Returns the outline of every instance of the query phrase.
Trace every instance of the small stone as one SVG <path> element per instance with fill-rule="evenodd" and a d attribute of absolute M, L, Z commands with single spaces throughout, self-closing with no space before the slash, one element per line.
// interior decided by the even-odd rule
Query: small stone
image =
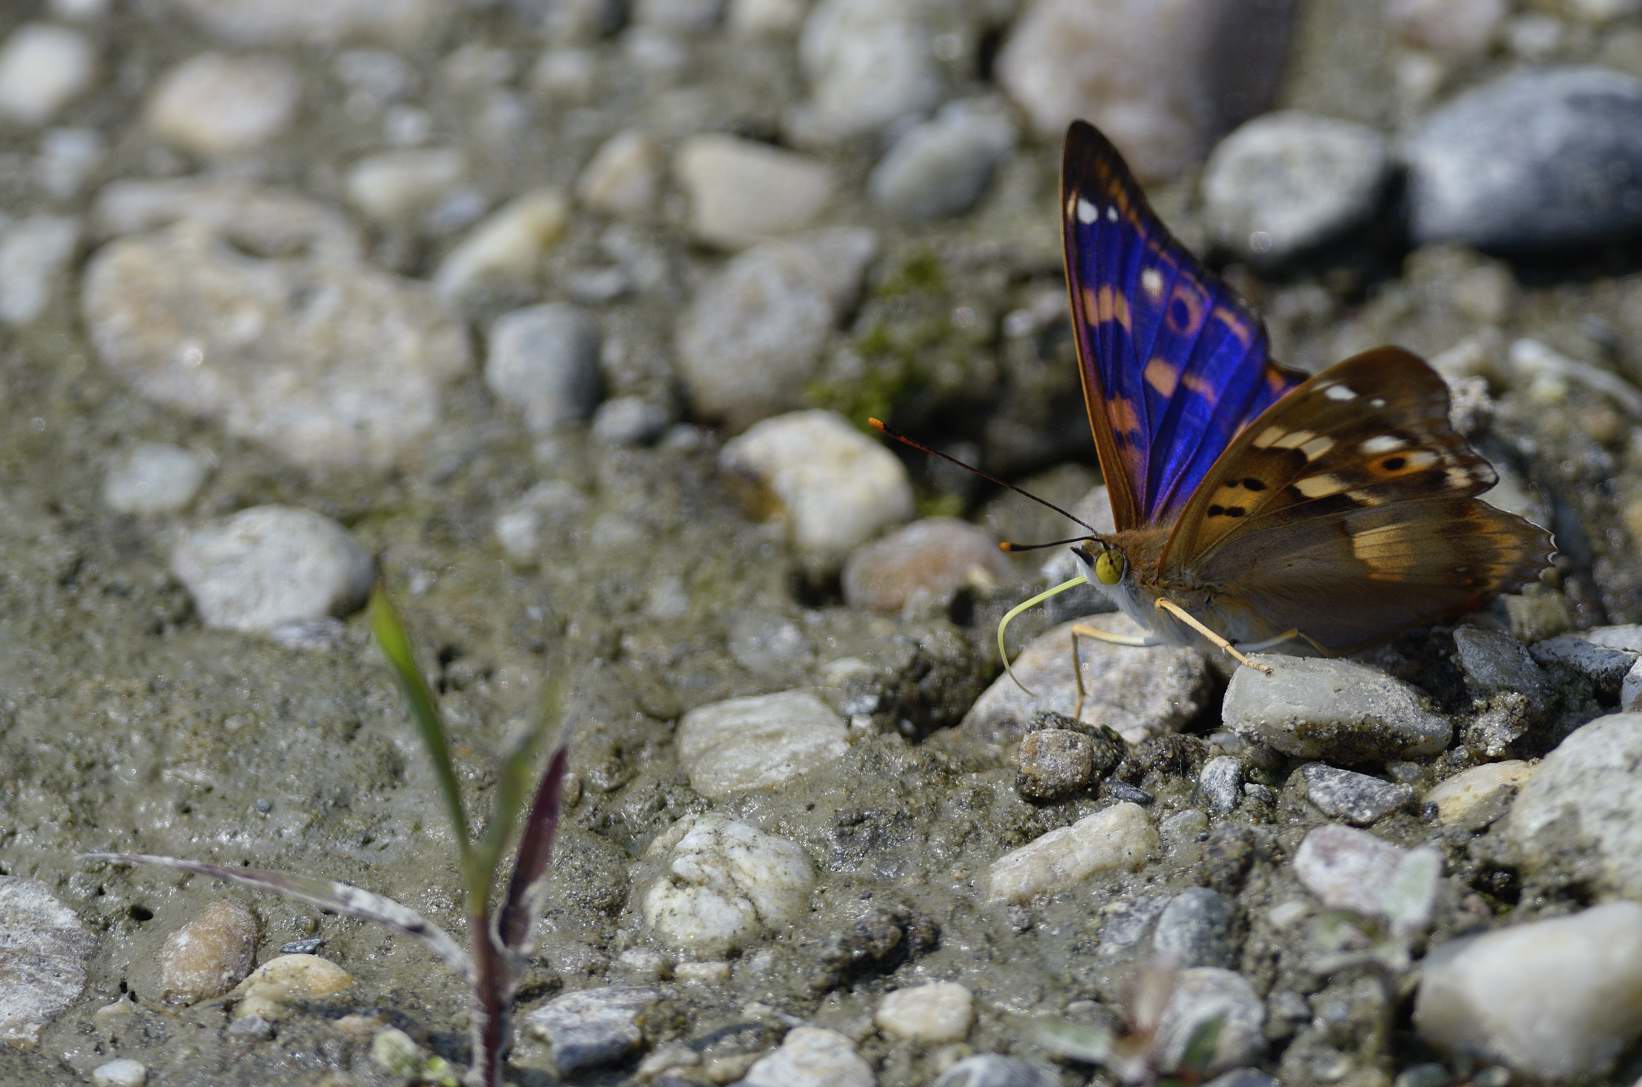
<path fill-rule="evenodd" d="M 0 115 L 24 125 L 35 126 L 42 124 L 87 90 L 96 74 L 96 52 L 89 39 L 78 31 L 46 23 L 32 22 L 22 24 L 12 31 L 0 45 Z"/>
<path fill-rule="evenodd" d="M 1617 692 L 1634 663 L 1642 657 L 1642 645 L 1642 627 L 1616 627 L 1583 631 L 1576 634 L 1561 635 L 1535 643 L 1531 648 L 1532 657 L 1541 665 L 1566 667 L 1587 677 L 1601 690 L 1610 694 Z"/>
<path fill-rule="evenodd" d="M 838 563 L 857 546 L 889 526 L 909 519 L 914 510 L 913 492 L 905 468 L 897 457 L 832 412 L 803 410 L 762 421 L 723 446 L 719 468 L 728 475 L 750 483 L 787 523 L 789 536 L 799 550 L 820 563 Z"/>
<path fill-rule="evenodd" d="M 945 602 L 966 585 L 985 590 L 1010 576 L 1009 563 L 991 536 L 969 523 L 955 518 L 936 517 L 918 520 L 856 550 L 843 568 L 843 592 L 848 605 L 896 615 L 915 600 Z"/>
<path fill-rule="evenodd" d="M 1422 1038 L 1450 1053 L 1485 1056 L 1532 1080 L 1555 1081 L 1597 1075 L 1642 1033 L 1642 905 L 1628 901 L 1600 905 L 1569 916 L 1508 927 L 1436 947 L 1422 961 L 1413 1021 Z"/>
<path fill-rule="evenodd" d="M 872 200 L 904 219 L 919 221 L 959 215 L 967 211 L 983 196 L 996 168 L 1010 156 L 1016 141 L 1015 126 L 1000 104 L 987 100 L 953 102 L 942 108 L 934 119 L 911 128 L 900 137 L 874 169 L 867 185 Z"/>
<path fill-rule="evenodd" d="M 265 630 L 289 622 L 349 614 L 363 604 L 375 577 L 374 559 L 340 524 L 315 512 L 284 506 L 254 507 L 190 531 L 179 540 L 172 553 L 172 571 L 187 588 L 203 621 L 208 627 L 245 631 Z"/>
<path fill-rule="evenodd" d="M 184 508 L 194 499 L 209 473 L 210 463 L 204 456 L 177 446 L 159 443 L 142 443 L 129 449 L 112 464 L 104 478 L 102 494 L 104 503 L 118 512 L 134 514 L 151 514 L 175 512 Z"/>
<path fill-rule="evenodd" d="M 590 433 L 595 440 L 614 446 L 640 446 L 652 443 L 664 433 L 673 420 L 672 413 L 666 408 L 649 400 L 634 396 L 613 397 L 599 405 L 594 414 L 590 427 Z"/>
<path fill-rule="evenodd" d="M 35 161 L 33 170 L 36 181 L 47 193 L 60 202 L 69 202 L 82 194 L 107 157 L 108 143 L 101 132 L 93 128 L 56 127 L 42 133 L 39 142 L 39 154 Z"/>
<path fill-rule="evenodd" d="M 641 221 L 656 219 L 660 209 L 664 164 L 660 145 L 643 131 L 628 129 L 618 132 L 601 145 L 583 170 L 577 183 L 576 194 L 583 203 L 594 210 L 620 218 Z"/>
<path fill-rule="evenodd" d="M 764 243 L 737 256 L 702 284 L 681 316 L 676 330 L 677 366 L 692 407 L 697 414 L 739 430 L 773 413 L 798 407 L 820 361 L 823 349 L 858 292 L 863 274 L 878 249 L 875 236 L 864 229 L 839 228 L 784 242 Z"/>
<path fill-rule="evenodd" d="M 1406 850 L 1365 831 L 1329 824 L 1310 831 L 1294 855 L 1293 866 L 1297 877 L 1325 906 L 1398 921 L 1418 930 L 1428 921 L 1435 904 L 1436 884 L 1425 877 L 1434 858 L 1440 873 L 1440 856 L 1431 846 Z M 1410 903 L 1410 895 L 1424 899 Z"/>
<path fill-rule="evenodd" d="M 1619 707 L 1622 712 L 1642 712 L 1642 657 L 1633 664 L 1622 680 Z"/>
<path fill-rule="evenodd" d="M 524 1033 L 550 1041 L 556 1075 L 568 1078 L 586 1069 L 618 1063 L 641 1048 L 644 1039 L 639 1017 L 662 998 L 658 989 L 643 987 L 613 987 L 568 992 L 525 1014 L 521 1023 Z"/>
<path fill-rule="evenodd" d="M 1244 666 L 1235 671 L 1224 698 L 1222 717 L 1224 724 L 1245 738 L 1296 758 L 1325 758 L 1357 763 L 1435 754 L 1445 749 L 1453 736 L 1449 722 L 1427 711 L 1417 690 L 1367 665 L 1336 658 L 1306 658 L 1260 654 L 1253 658 L 1273 669 L 1269 675 Z"/>
<path fill-rule="evenodd" d="M 289 64 L 278 57 L 205 53 L 187 59 L 160 77 L 149 97 L 145 110 L 145 122 L 160 138 L 185 151 L 204 156 L 227 155 L 259 149 L 274 141 L 294 118 L 301 93 L 301 78 Z"/>
<path fill-rule="evenodd" d="M 690 229 L 698 239 L 728 248 L 740 248 L 771 237 L 794 232 L 812 224 L 832 198 L 837 185 L 832 169 L 815 158 L 719 133 L 692 136 L 681 145 L 674 160 L 674 172 L 690 199 Z"/>
<path fill-rule="evenodd" d="M 228 1025 L 227 1031 L 231 1036 L 261 1039 L 269 1039 L 275 1036 L 276 1029 L 273 1023 L 259 1015 L 253 1014 L 237 1015 Z"/>
<path fill-rule="evenodd" d="M 1501 29 L 1509 12 L 1508 0 L 1389 0 L 1385 5 L 1386 20 L 1398 37 L 1406 44 L 1435 53 L 1458 58 L 1470 57 L 1485 52 Z"/>
<path fill-rule="evenodd" d="M 933 1087 L 1061 1087 L 1060 1075 L 1048 1068 L 1034 1065 L 1020 1059 L 988 1053 L 965 1058 L 947 1070 L 934 1082 Z"/>
<path fill-rule="evenodd" d="M 425 215 L 467 178 L 468 168 L 465 155 L 455 148 L 426 147 L 378 152 L 360 159 L 349 170 L 344 181 L 344 187 L 349 203 L 374 222 L 392 226 L 408 225 Z"/>
<path fill-rule="evenodd" d="M 737 1087 L 874 1087 L 876 1081 L 870 1065 L 857 1054 L 848 1038 L 834 1031 L 812 1027 L 798 1027 L 788 1032 L 779 1048 L 761 1058 L 751 1066 Z"/>
<path fill-rule="evenodd" d="M 729 983 L 732 974 L 730 962 L 720 960 L 705 962 L 682 962 L 675 965 L 673 972 L 674 980 L 682 984 L 710 987 L 717 987 Z"/>
<path fill-rule="evenodd" d="M 799 43 L 799 60 L 812 89 L 802 126 L 824 139 L 848 138 L 874 133 L 935 106 L 940 100 L 944 84 L 932 48 L 934 35 L 919 22 L 916 6 L 866 0 L 820 0 L 805 20 Z"/>
<path fill-rule="evenodd" d="M 1160 830 L 1165 841 L 1172 849 L 1177 849 L 1185 845 L 1203 840 L 1209 828 L 1209 819 L 1207 814 L 1199 808 L 1188 808 L 1165 818 L 1160 825 Z"/>
<path fill-rule="evenodd" d="M 1590 67 L 1521 68 L 1469 91 L 1437 109 L 1413 130 L 1404 145 L 1412 237 L 1417 245 L 1449 240 L 1481 248 L 1508 250 L 1593 243 L 1642 228 L 1642 80 L 1616 71 Z"/>
<path fill-rule="evenodd" d="M 386 1027 L 372 1034 L 370 1052 L 372 1061 L 394 1075 L 409 1079 L 419 1079 L 425 1056 L 420 1046 L 405 1032 L 396 1028 Z"/>
<path fill-rule="evenodd" d="M 637 0 L 633 14 L 634 24 L 682 33 L 697 33 L 711 29 L 719 20 L 723 6 L 723 0 Z"/>
<path fill-rule="evenodd" d="M 352 975 L 331 961 L 310 954 L 287 954 L 270 960 L 259 967 L 231 992 L 239 999 L 236 1016 L 257 1016 L 269 1022 L 276 1022 L 289 1016 L 295 1006 L 339 993 L 353 985 Z"/>
<path fill-rule="evenodd" d="M 87 982 L 87 963 L 97 943 L 72 911 L 54 898 L 43 882 L 12 876 L 0 876 L 0 978 L 6 979 L 0 987 L 0 1042 L 18 1048 L 31 1048 L 38 1044 L 42 1030 L 79 998 Z"/>
<path fill-rule="evenodd" d="M 523 411 L 528 427 L 537 434 L 547 433 L 563 425 L 588 419 L 603 395 L 603 379 L 599 366 L 600 332 L 596 321 L 586 312 L 572 305 L 550 303 L 504 313 L 491 325 L 485 369 L 485 383 L 500 400 Z"/>
<path fill-rule="evenodd" d="M 1589 22 L 1600 24 L 1642 13 L 1642 0 L 1570 0 L 1569 6 L 1575 15 Z"/>
<path fill-rule="evenodd" d="M 159 954 L 161 997 L 172 1003 L 190 1004 L 223 994 L 247 976 L 254 965 L 257 935 L 257 918 L 247 907 L 235 900 L 217 900 L 197 917 L 168 936 Z"/>
<path fill-rule="evenodd" d="M 1211 694 L 1210 666 L 1203 655 L 1190 648 L 1162 647 L 1139 649 L 1082 639 L 1078 648 L 1086 694 L 1080 721 L 1111 728 L 1130 743 L 1177 731 L 1197 715 Z M 1048 710 L 1069 716 L 1076 705 L 1076 688 L 1071 663 L 1071 622 L 1055 628 L 1033 640 L 1013 659 L 1013 673 L 1034 695 L 1027 694 L 1008 675 L 1000 676 L 975 702 L 959 726 L 988 743 L 999 743 L 1017 734 L 1036 711 Z M 1121 634 L 1140 630 L 1127 616 L 1102 616 L 1102 627 Z"/>
<path fill-rule="evenodd" d="M 1153 936 L 1153 946 L 1156 953 L 1182 967 L 1212 967 L 1231 968 L 1236 964 L 1239 952 L 1232 935 L 1236 917 L 1236 905 L 1231 899 L 1209 888 L 1195 886 L 1171 898 L 1160 915 Z"/>
<path fill-rule="evenodd" d="M 568 228 L 571 213 L 563 196 L 554 189 L 538 189 L 514 198 L 481 221 L 443 258 L 434 277 L 435 290 L 445 298 L 463 297 L 486 288 L 527 289 L 538 277 L 544 256 L 556 245 Z"/>
<path fill-rule="evenodd" d="M 1209 967 L 1198 967 L 1180 971 L 1160 1017 L 1151 1048 L 1160 1069 L 1179 1070 L 1194 1039 L 1212 1023 L 1218 1023 L 1213 1052 L 1201 1070 L 1211 1075 L 1258 1059 L 1265 1050 L 1265 1006 L 1246 979 L 1231 970 Z"/>
<path fill-rule="evenodd" d="M 727 22 L 731 35 L 740 38 L 760 38 L 786 36 L 797 32 L 802 25 L 808 10 L 808 0 L 730 0 Z"/>
<path fill-rule="evenodd" d="M 507 557 L 517 566 L 528 569 L 547 557 L 547 543 L 554 538 L 565 538 L 584 525 L 590 504 L 586 496 L 573 486 L 562 481 L 546 481 L 535 486 L 523 496 L 508 505 L 496 518 L 493 532 Z"/>
<path fill-rule="evenodd" d="M 587 102 L 593 100 L 597 92 L 599 61 L 597 55 L 588 49 L 578 48 L 552 48 L 545 51 L 531 71 L 529 79 L 531 89 L 537 94 L 547 99 L 568 102 Z"/>
<path fill-rule="evenodd" d="M 71 263 L 81 238 L 80 222 L 67 216 L 32 215 L 0 227 L 0 322 L 15 326 L 32 324 L 46 312 Z"/>
<path fill-rule="evenodd" d="M 687 816 L 657 838 L 646 851 L 646 857 L 661 860 L 665 869 L 640 897 L 645 922 L 665 944 L 700 955 L 722 955 L 743 947 L 795 922 L 805 908 L 816 877 L 808 859 L 799 845 L 720 814 Z"/>
<path fill-rule="evenodd" d="M 1599 889 L 1623 896 L 1642 897 L 1642 713 L 1620 713 L 1602 717 L 1578 728 L 1545 757 L 1516 797 L 1506 824 L 1506 834 L 1521 852 L 1529 870 L 1582 857 L 1593 870 L 1588 877 Z"/>
<path fill-rule="evenodd" d="M 1236 809 L 1243 797 L 1244 769 L 1242 761 L 1236 757 L 1223 755 L 1211 758 L 1204 763 L 1199 773 L 1199 788 L 1208 803 L 1211 813 L 1226 814 Z"/>
<path fill-rule="evenodd" d="M 1415 799 L 1412 786 L 1387 782 L 1371 776 L 1337 768 L 1323 763 L 1310 763 L 1301 768 L 1308 798 L 1324 815 L 1357 826 L 1367 826 L 1395 811 L 1406 808 Z"/>
<path fill-rule="evenodd" d="M 1391 158 L 1386 138 L 1367 126 L 1293 111 L 1279 111 L 1261 116 L 1242 125 L 1218 145 L 1208 162 L 1203 181 L 1206 220 L 1216 241 L 1248 260 L 1274 266 L 1312 249 L 1373 216 L 1391 173 Z"/>
<path fill-rule="evenodd" d="M 1424 798 L 1425 803 L 1436 805 L 1438 821 L 1450 825 L 1463 822 L 1473 813 L 1507 788 L 1520 789 L 1533 775 L 1534 765 L 1521 760 L 1508 760 L 1474 767 L 1449 777 L 1431 789 Z"/>
<path fill-rule="evenodd" d="M 185 221 L 204 227 L 207 234 L 228 238 L 245 250 L 270 257 L 308 255 L 338 259 L 357 258 L 364 252 L 360 237 L 347 218 L 334 209 L 288 191 L 262 187 L 232 178 L 199 177 L 156 180 L 120 179 L 100 189 L 91 215 L 97 232 L 105 238 L 144 233 Z"/>
<path fill-rule="evenodd" d="M 879 1029 L 889 1036 L 931 1045 L 960 1041 L 967 1036 L 974 1019 L 973 999 L 969 989 L 953 982 L 934 982 L 913 988 L 897 990 L 886 995 L 879 1004 L 874 1019 Z"/>
<path fill-rule="evenodd" d="M 1048 728 L 1029 732 L 1023 737 L 1019 754 L 1017 788 L 1021 795 L 1033 800 L 1052 800 L 1080 790 L 1088 785 L 1094 774 L 1094 742 L 1090 737 L 1068 729 Z"/>
<path fill-rule="evenodd" d="M 1139 869 L 1157 850 L 1161 842 L 1143 807 L 1125 800 L 1090 815 L 1071 825 L 1054 830 L 992 862 L 988 876 L 988 900 L 993 903 L 1026 901 L 1040 893 L 1059 891 L 1102 871 Z"/>
<path fill-rule="evenodd" d="M 1477 696 L 1484 697 L 1503 691 L 1517 691 L 1537 701 L 1547 695 L 1545 676 L 1526 647 L 1506 633 L 1464 625 L 1454 631 L 1456 659 L 1466 679 L 1468 688 Z"/>
<path fill-rule="evenodd" d="M 168 0 L 168 6 L 187 13 L 197 24 L 221 40 L 242 45 L 307 44 L 332 44 L 344 41 L 363 40 L 406 45 L 433 33 L 453 11 L 443 0 L 328 0 L 321 4 L 269 4 L 262 0 Z"/>
<path fill-rule="evenodd" d="M 714 800 L 752 789 L 771 789 L 844 756 L 847 751 L 847 726 L 843 719 L 812 694 L 799 690 L 768 695 L 733 699 L 696 708 L 683 716 L 677 730 L 678 761 L 694 790 Z"/>
<path fill-rule="evenodd" d="M 134 1059 L 122 1058 L 106 1062 L 92 1071 L 92 1082 L 99 1087 L 144 1087 L 147 1081 L 147 1067 Z"/>

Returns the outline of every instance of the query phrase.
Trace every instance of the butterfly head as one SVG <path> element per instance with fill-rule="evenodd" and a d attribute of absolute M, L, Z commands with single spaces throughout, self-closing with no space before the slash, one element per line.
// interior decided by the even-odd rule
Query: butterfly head
<path fill-rule="evenodd" d="M 1113 541 L 1099 536 L 1092 536 L 1077 543 L 1072 549 L 1089 583 L 1105 587 L 1114 587 L 1123 582 L 1129 573 L 1128 559 L 1122 548 Z"/>

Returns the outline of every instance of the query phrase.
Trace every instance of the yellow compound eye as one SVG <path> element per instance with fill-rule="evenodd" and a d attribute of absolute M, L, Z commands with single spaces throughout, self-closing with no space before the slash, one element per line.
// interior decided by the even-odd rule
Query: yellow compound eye
<path fill-rule="evenodd" d="M 1094 565 L 1094 571 L 1097 579 L 1102 583 L 1108 585 L 1115 585 L 1122 579 L 1126 565 L 1124 557 L 1118 552 L 1108 550 L 1102 552 L 1097 558 Z"/>

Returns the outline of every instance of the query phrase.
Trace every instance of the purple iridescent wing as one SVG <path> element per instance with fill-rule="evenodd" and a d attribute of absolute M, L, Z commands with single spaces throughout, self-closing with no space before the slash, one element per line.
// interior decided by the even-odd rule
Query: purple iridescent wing
<path fill-rule="evenodd" d="M 1234 292 L 1205 268 L 1169 233 L 1150 208 L 1119 153 L 1095 128 L 1081 121 L 1071 124 L 1065 146 L 1061 191 L 1066 272 L 1086 403 L 1118 530 L 1168 522 L 1177 515 L 1219 455 L 1241 429 L 1306 376 L 1280 367 L 1268 358 L 1265 327 Z"/>

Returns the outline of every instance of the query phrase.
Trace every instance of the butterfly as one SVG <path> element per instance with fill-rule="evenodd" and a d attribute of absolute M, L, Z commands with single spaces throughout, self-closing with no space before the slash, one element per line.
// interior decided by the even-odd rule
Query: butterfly
<path fill-rule="evenodd" d="M 1451 620 L 1537 580 L 1554 553 L 1548 532 L 1476 498 L 1498 481 L 1494 469 L 1451 427 L 1447 384 L 1425 361 L 1400 347 L 1384 346 L 1354 355 L 1313 376 L 1281 367 L 1270 358 L 1264 324 L 1228 286 L 1199 263 L 1156 217 L 1118 151 L 1096 128 L 1074 121 L 1065 142 L 1061 195 L 1065 268 L 1084 399 L 1117 530 L 1072 540 L 1082 574 L 1012 609 L 998 628 L 1000 652 L 1006 623 L 1025 608 L 1074 585 L 1092 583 L 1147 633 L 1123 636 L 1080 624 L 1077 636 L 1130 645 L 1207 643 L 1264 672 L 1250 651 L 1347 654 L 1385 642 L 1405 630 Z"/>

